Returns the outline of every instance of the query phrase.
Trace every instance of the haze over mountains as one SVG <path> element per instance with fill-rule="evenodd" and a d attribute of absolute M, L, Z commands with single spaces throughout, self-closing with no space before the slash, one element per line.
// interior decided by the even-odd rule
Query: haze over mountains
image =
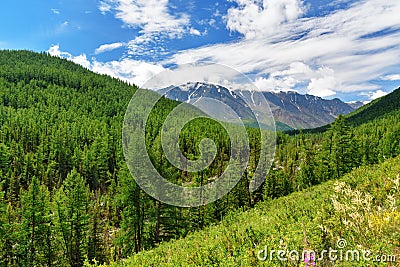
<path fill-rule="evenodd" d="M 291 128 L 300 129 L 305 129 L 318 127 L 332 122 L 340 114 L 345 115 L 362 106 L 363 102 L 346 103 L 337 98 L 330 100 L 307 94 L 303 95 L 296 92 L 263 92 L 264 97 L 268 102 L 277 124 L 277 130 L 286 130 Z M 198 82 L 194 82 L 176 86 L 172 86 L 158 90 L 159 93 L 170 99 L 183 102 L 188 102 L 192 99 L 206 97 L 217 99 L 229 104 L 238 114 L 241 117 L 247 118 L 250 111 L 242 99 L 240 95 L 250 99 L 251 91 L 230 90 L 223 86 Z"/>

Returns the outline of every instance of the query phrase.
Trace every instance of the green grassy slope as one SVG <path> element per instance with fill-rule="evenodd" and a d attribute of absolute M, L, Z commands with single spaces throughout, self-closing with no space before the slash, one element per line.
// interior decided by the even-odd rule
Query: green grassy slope
<path fill-rule="evenodd" d="M 337 241 L 340 237 L 346 240 L 348 249 L 369 249 L 375 254 L 396 255 L 400 261 L 400 190 L 399 186 L 400 156 L 379 165 L 358 168 L 342 178 L 339 184 L 335 181 L 330 181 L 302 192 L 295 193 L 285 197 L 260 203 L 252 210 L 244 212 L 238 212 L 227 217 L 219 224 L 191 234 L 183 239 L 161 244 L 156 249 L 142 252 L 111 266 L 297 266 L 304 266 L 302 260 L 282 262 L 278 260 L 276 256 L 271 260 L 260 261 L 256 255 L 266 246 L 270 249 L 298 250 L 309 249 L 320 251 L 329 247 L 337 250 Z M 356 262 L 336 261 L 337 266 L 366 266 L 366 261 Z M 329 260 L 317 262 L 317 266 L 330 266 Z M 373 197 L 370 202 L 368 195 L 363 192 L 369 192 Z M 382 263 L 382 266 L 395 266 L 395 264 Z M 337 204 L 333 205 L 332 199 L 336 199 Z M 344 188 L 343 182 L 349 186 Z M 375 262 L 374 266 L 381 266 Z M 392 205 L 387 203 L 392 201 Z"/>

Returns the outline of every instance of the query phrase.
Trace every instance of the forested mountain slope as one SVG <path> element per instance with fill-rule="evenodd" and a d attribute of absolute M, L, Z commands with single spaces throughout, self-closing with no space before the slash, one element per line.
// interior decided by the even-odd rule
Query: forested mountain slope
<path fill-rule="evenodd" d="M 366 122 L 370 121 L 390 113 L 400 110 L 400 87 L 389 94 L 375 100 L 360 108 L 346 116 L 346 120 L 352 125 L 359 125 Z"/>
<path fill-rule="evenodd" d="M 220 224 L 192 234 L 181 240 L 161 244 L 158 248 L 133 256 L 123 263 L 117 262 L 129 266 L 234 266 L 278 266 L 283 264 L 275 258 L 271 261 L 260 261 L 257 257 L 257 253 L 266 246 L 270 249 L 290 248 L 299 250 L 310 249 L 321 251 L 330 247 L 334 249 L 339 238 L 345 238 L 349 249 L 363 248 L 372 250 L 374 254 L 399 255 L 399 247 L 398 234 L 400 226 L 398 201 L 399 197 L 400 158 L 386 160 L 400 154 L 400 112 L 395 110 L 389 113 L 383 113 L 379 116 L 356 127 L 347 125 L 345 117 L 341 116 L 331 125 L 325 133 L 313 134 L 301 134 L 291 137 L 284 134 L 278 135 L 278 144 L 275 164 L 270 172 L 264 185 L 264 202 L 259 203 L 253 210 L 228 215 Z M 337 262 L 338 266 L 366 265 L 367 261 L 357 262 Z M 289 196 L 284 196 L 305 187 L 319 184 L 323 184 Z M 369 167 L 356 167 L 362 165 L 370 165 L 379 162 L 385 162 L 380 165 Z M 348 185 L 336 184 L 332 179 L 340 179 Z M 297 266 L 306 263 L 298 261 L 288 265 Z M 321 264 L 326 267 L 333 263 L 327 260 Z M 388 262 L 380 265 L 387 266 Z"/>
<path fill-rule="evenodd" d="M 144 193 L 136 184 L 125 163 L 122 151 L 122 123 L 129 101 L 138 89 L 119 80 L 93 73 L 67 60 L 27 51 L 0 51 L 0 190 L 1 194 L 0 209 L 0 266 L 23 266 L 31 264 L 37 266 L 81 266 L 85 258 L 105 262 L 125 257 L 140 250 L 151 248 L 159 242 L 183 236 L 190 230 L 201 228 L 213 222 L 219 221 L 229 210 L 249 207 L 261 199 L 260 192 L 256 195 L 242 194 L 248 187 L 248 182 L 241 181 L 233 191 L 219 202 L 206 207 L 181 209 L 163 204 Z M 213 121 L 197 120 L 183 129 L 180 140 L 183 153 L 193 160 L 200 154 L 198 144 L 205 136 L 218 142 L 216 159 L 208 169 L 200 173 L 188 173 L 175 169 L 161 153 L 160 128 L 165 118 L 178 102 L 162 98 L 155 107 L 147 122 L 146 141 L 148 152 L 156 168 L 163 174 L 178 183 L 189 182 L 195 185 L 202 183 L 205 176 L 212 177 L 220 173 L 229 160 L 229 141 L 224 130 Z M 259 133 L 257 129 L 249 129 L 251 140 L 251 161 L 257 163 L 257 139 Z M 158 95 L 154 92 L 146 91 L 149 96 Z"/>
<path fill-rule="evenodd" d="M 376 266 L 397 266 L 400 260 L 400 158 L 398 157 L 378 165 L 356 169 L 339 180 L 326 182 L 318 186 L 277 199 L 262 202 L 250 211 L 233 213 L 224 218 L 221 223 L 189 235 L 186 238 L 161 244 L 153 250 L 141 252 L 123 262 L 119 262 L 110 266 L 250 266 L 316 266 L 332 266 L 333 261 L 329 259 L 328 252 L 319 262 L 320 254 L 302 260 L 303 250 L 313 250 L 317 253 L 331 249 L 338 251 L 338 258 L 333 266 L 365 266 L 372 263 Z M 360 250 L 360 259 L 340 260 L 340 249 L 345 256 L 347 250 Z M 294 249 L 300 254 L 299 259 L 290 260 L 288 253 Z M 362 249 L 371 250 L 370 261 L 362 258 Z M 281 255 L 286 261 L 280 261 L 277 255 L 277 250 L 284 250 L 287 255 Z M 386 256 L 386 262 L 378 263 L 375 256 Z M 271 259 L 271 250 L 275 250 Z"/>
<path fill-rule="evenodd" d="M 347 124 L 352 126 L 356 126 L 360 125 L 364 123 L 368 123 L 376 119 L 387 116 L 395 115 L 399 112 L 400 108 L 400 87 L 389 94 L 373 101 L 346 115 L 345 118 Z M 320 133 L 324 132 L 329 128 L 330 124 L 320 127 L 312 129 L 307 129 L 303 132 L 312 133 Z M 289 130 L 288 133 L 291 134 L 297 134 L 301 131 L 295 130 Z"/>

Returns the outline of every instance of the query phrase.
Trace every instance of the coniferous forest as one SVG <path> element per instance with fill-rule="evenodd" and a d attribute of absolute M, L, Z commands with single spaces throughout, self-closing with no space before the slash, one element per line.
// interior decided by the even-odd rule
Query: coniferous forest
<path fill-rule="evenodd" d="M 0 266 L 81 266 L 85 265 L 142 266 L 279 266 L 282 262 L 260 260 L 256 255 L 265 246 L 298 249 L 322 249 L 335 246 L 338 238 L 344 238 L 349 248 L 371 249 L 374 253 L 400 255 L 400 88 L 346 116 L 340 116 L 331 124 L 313 131 L 277 132 L 275 159 L 265 181 L 257 191 L 249 193 L 249 182 L 259 159 L 260 129 L 247 128 L 250 141 L 249 163 L 243 176 L 231 192 L 214 203 L 194 208 L 181 208 L 168 205 L 154 199 L 141 190 L 128 170 L 122 150 L 122 129 L 125 112 L 130 100 L 138 88 L 123 81 L 94 73 L 67 60 L 28 51 L 0 51 Z M 200 156 L 199 143 L 205 136 L 218 142 L 217 156 L 212 164 L 203 171 L 194 174 L 178 170 L 170 164 L 162 152 L 160 131 L 166 116 L 179 102 L 162 98 L 153 109 L 146 126 L 146 146 L 155 168 L 178 184 L 204 185 L 208 179 L 223 172 L 229 160 L 230 143 L 228 135 L 218 123 L 199 119 L 185 126 L 180 136 L 179 145 L 184 155 L 193 160 Z M 287 266 L 309 266 L 302 262 L 287 261 Z M 317 266 L 334 266 L 332 262 L 319 262 Z M 337 266 L 354 266 L 354 263 L 341 263 Z M 383 266 L 391 266 L 386 263 L 374 263 Z"/>

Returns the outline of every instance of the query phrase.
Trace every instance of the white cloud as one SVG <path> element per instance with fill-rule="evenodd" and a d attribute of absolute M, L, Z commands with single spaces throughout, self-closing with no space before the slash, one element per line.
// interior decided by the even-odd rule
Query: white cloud
<path fill-rule="evenodd" d="M 236 31 L 243 34 L 247 38 L 254 38 L 261 34 L 269 34 L 275 32 L 277 27 L 279 27 L 282 23 L 294 21 L 302 15 L 305 9 L 304 8 L 301 0 L 263 0 L 259 1 L 247 0 L 234 0 L 238 5 L 238 7 L 233 7 L 229 9 L 225 18 L 227 22 L 227 28 L 232 31 Z"/>
<path fill-rule="evenodd" d="M 59 46 L 60 45 L 52 45 L 47 52 L 52 56 L 56 56 L 60 57 L 61 51 L 60 53 Z"/>
<path fill-rule="evenodd" d="M 332 76 L 325 76 L 321 78 L 313 78 L 309 84 L 307 88 L 307 92 L 308 94 L 317 96 L 322 97 L 326 97 L 331 96 L 336 94 L 335 90 L 334 92 L 333 90 L 337 88 L 337 83 L 334 77 Z"/>
<path fill-rule="evenodd" d="M 58 15 L 62 12 L 58 9 L 51 9 L 51 10 L 54 14 Z"/>
<path fill-rule="evenodd" d="M 278 79 L 274 77 L 265 78 L 261 77 L 258 77 L 254 82 L 254 83 L 258 90 L 265 91 L 278 91 L 276 92 L 283 91 L 293 91 L 292 87 L 296 84 L 296 80 L 294 78 L 290 77 L 286 77 L 282 79 Z"/>
<path fill-rule="evenodd" d="M 214 26 L 216 24 L 216 20 L 214 19 L 210 19 L 208 22 L 208 23 L 210 26 Z"/>
<path fill-rule="evenodd" d="M 130 59 L 123 59 L 120 61 L 113 61 L 104 63 L 100 62 L 94 61 L 91 66 L 91 70 L 98 73 L 102 74 L 106 74 L 113 77 L 118 78 L 133 84 L 140 86 L 144 85 L 147 81 L 157 74 L 164 70 L 165 70 L 162 66 L 141 61 L 134 60 Z"/>
<path fill-rule="evenodd" d="M 89 60 L 87 58 L 85 54 L 81 54 L 81 55 L 73 57 L 71 59 L 74 63 L 78 64 L 88 69 L 91 69 L 91 64 Z"/>
<path fill-rule="evenodd" d="M 125 43 L 119 42 L 115 43 L 107 44 L 104 44 L 100 46 L 95 50 L 95 54 L 98 54 L 117 49 L 125 45 L 123 44 Z"/>
<path fill-rule="evenodd" d="M 400 79 L 400 74 L 390 74 L 392 75 L 387 75 L 383 77 L 382 76 L 382 80 L 391 81 L 399 81 Z"/>
<path fill-rule="evenodd" d="M 69 53 L 60 51 L 60 48 L 58 44 L 54 45 L 52 45 L 47 52 L 52 56 L 61 57 L 65 57 L 69 58 L 71 57 L 71 53 L 70 55 Z"/>
<path fill-rule="evenodd" d="M 388 94 L 388 93 L 385 92 L 381 90 L 378 90 L 371 95 L 371 100 L 373 100 L 384 96 Z"/>
<path fill-rule="evenodd" d="M 268 78 L 257 78 L 254 82 L 258 89 L 264 91 L 294 91 L 296 85 L 306 82 L 309 84 L 306 89 L 308 94 L 324 97 L 332 96 L 336 94 L 335 90 L 339 85 L 333 70 L 325 67 L 321 67 L 317 69 L 313 69 L 302 62 L 293 62 L 287 69 L 280 71 L 275 71 L 270 73 Z"/>
<path fill-rule="evenodd" d="M 400 1 L 362 0 L 356 2 L 349 7 L 320 17 L 303 18 L 306 8 L 301 0 L 231 0 L 237 4 L 229 9 L 223 19 L 228 30 L 240 33 L 244 37 L 236 42 L 217 44 L 181 51 L 159 64 L 152 64 L 141 61 L 126 59 L 104 63 L 93 60 L 89 62 L 85 55 L 74 57 L 69 55 L 71 59 L 98 72 L 105 73 L 135 83 L 141 83 L 151 74 L 163 70 L 162 64 L 181 64 L 207 60 L 227 65 L 237 69 L 254 77 L 255 83 L 261 90 L 297 90 L 300 86 L 311 94 L 325 97 L 334 95 L 338 92 L 346 93 L 370 90 L 370 98 L 380 95 L 382 90 L 370 81 L 377 79 L 388 80 L 400 80 L 400 74 L 385 75 L 388 71 L 395 72 L 391 68 L 400 64 L 400 31 L 389 31 L 384 35 L 373 37 L 374 33 L 390 29 L 397 29 L 400 24 Z M 182 13 L 173 14 L 170 3 L 166 0 L 103 0 L 98 8 L 102 13 L 111 12 L 127 26 L 140 30 L 137 37 L 126 44 L 118 43 L 102 45 L 96 49 L 96 53 L 102 53 L 125 45 L 129 49 L 128 54 L 145 55 L 163 55 L 167 54 L 162 44 L 163 38 L 181 38 L 184 34 L 199 35 L 205 34 L 191 26 L 189 15 Z M 214 15 L 220 16 L 218 9 Z M 58 47 L 53 53 L 60 52 Z"/>
<path fill-rule="evenodd" d="M 322 97 L 326 97 L 331 96 L 336 94 L 334 90 L 340 85 L 338 79 L 336 79 L 334 70 L 326 67 L 321 67 L 323 68 L 319 68 L 316 72 L 316 76 L 318 77 L 313 77 L 308 85 L 307 90 L 308 94 Z"/>
<path fill-rule="evenodd" d="M 104 14 L 107 12 L 113 12 L 116 18 L 120 19 L 124 25 L 138 30 L 137 36 L 127 43 L 128 53 L 131 54 L 146 56 L 157 56 L 164 53 L 163 47 L 159 44 L 165 39 L 180 39 L 186 34 L 198 36 L 205 35 L 206 32 L 202 33 L 191 26 L 190 18 L 188 14 L 182 12 L 174 14 L 170 10 L 174 8 L 169 2 L 169 0 L 104 0 L 100 3 L 99 10 Z"/>
<path fill-rule="evenodd" d="M 106 0 L 108 1 L 103 1 L 99 8 L 102 12 L 114 10 L 116 18 L 120 19 L 122 21 L 128 26 L 135 28 L 139 28 L 141 33 L 145 34 L 152 33 L 161 33 L 173 38 L 179 37 L 186 31 L 186 27 L 190 24 L 189 16 L 187 14 L 171 15 L 168 9 L 168 0 Z"/>
<path fill-rule="evenodd" d="M 99 9 L 102 14 L 105 15 L 107 12 L 111 11 L 111 5 L 103 1 L 100 1 Z"/>
<path fill-rule="evenodd" d="M 361 95 L 368 96 L 370 100 L 373 100 L 384 96 L 388 94 L 388 93 L 381 90 L 377 90 L 377 91 L 362 93 L 361 94 Z"/>
<path fill-rule="evenodd" d="M 142 61 L 139 61 L 126 58 L 119 61 L 114 61 L 103 63 L 104 62 L 99 62 L 94 59 L 90 61 L 88 60 L 86 55 L 82 54 L 78 56 L 74 56 L 67 52 L 61 51 L 59 45 L 52 45 L 48 51 L 50 55 L 68 59 L 88 69 L 101 74 L 105 74 L 125 81 L 140 86 L 155 75 L 165 70 L 161 65 L 153 64 Z"/>
<path fill-rule="evenodd" d="M 192 35 L 201 36 L 202 35 L 199 30 L 198 30 L 194 28 L 190 28 L 189 34 L 190 33 Z"/>
<path fill-rule="evenodd" d="M 371 0 L 360 1 L 346 9 L 336 11 L 323 17 L 301 18 L 304 8 L 301 1 L 293 0 L 273 0 L 267 1 L 235 0 L 239 6 L 230 8 L 226 17 L 227 28 L 243 34 L 244 38 L 237 42 L 231 43 L 210 45 L 198 48 L 181 51 L 174 55 L 163 63 L 179 64 L 207 60 L 225 64 L 257 77 L 269 77 L 268 79 L 259 78 L 258 82 L 265 86 L 281 88 L 288 90 L 293 89 L 297 85 L 306 85 L 309 91 L 321 96 L 333 95 L 337 92 L 351 92 L 380 89 L 370 81 L 381 78 L 389 70 L 400 63 L 400 31 L 394 31 L 374 38 L 374 33 L 389 29 L 397 29 L 400 24 L 400 1 Z M 319 69 L 332 70 L 332 73 L 318 73 Z M 293 36 L 303 36 L 297 38 Z"/>
<path fill-rule="evenodd" d="M 89 69 L 91 64 L 88 60 L 85 54 L 82 54 L 78 56 L 74 56 L 67 52 L 64 52 L 60 50 L 60 46 L 58 44 L 56 45 L 52 45 L 47 52 L 52 56 L 60 57 L 61 58 L 65 58 L 72 61 L 77 64 L 81 65 L 86 68 Z"/>
<path fill-rule="evenodd" d="M 58 25 L 54 30 L 54 34 L 60 34 L 64 33 L 68 29 L 70 25 L 69 21 L 65 21 L 59 24 Z M 79 28 L 79 27 L 80 26 L 76 27 Z"/>

